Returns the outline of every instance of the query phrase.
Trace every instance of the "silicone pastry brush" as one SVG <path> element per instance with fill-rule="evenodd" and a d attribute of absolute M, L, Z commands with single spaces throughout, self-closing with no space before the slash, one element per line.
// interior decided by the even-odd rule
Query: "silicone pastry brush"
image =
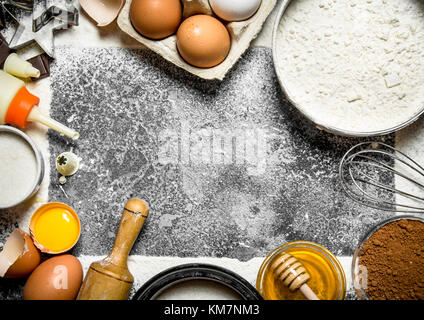
<path fill-rule="evenodd" d="M 276 277 L 282 281 L 284 285 L 288 287 L 290 291 L 294 291 L 299 289 L 305 297 L 309 300 L 320 300 L 307 284 L 310 278 L 309 274 L 303 265 L 300 261 L 290 254 L 285 253 L 280 256 L 276 258 L 275 262 L 271 264 L 270 268 L 272 268 Z"/>

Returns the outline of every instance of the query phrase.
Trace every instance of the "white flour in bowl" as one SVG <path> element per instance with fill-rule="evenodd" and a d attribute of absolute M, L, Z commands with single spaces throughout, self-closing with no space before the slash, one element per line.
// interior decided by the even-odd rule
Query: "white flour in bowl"
<path fill-rule="evenodd" d="M 377 131 L 390 129 L 405 122 L 424 109 L 424 1 L 412 0 L 293 0 L 284 14 L 279 26 L 276 49 L 276 65 L 288 95 L 300 109 L 318 124 L 338 130 L 359 133 L 364 132 L 371 133 Z"/>
<path fill-rule="evenodd" d="M 242 300 L 240 296 L 235 291 L 224 285 L 213 281 L 207 280 L 202 280 L 194 279 L 184 281 L 174 284 L 159 294 L 160 295 L 154 299 L 159 300 Z"/>
<path fill-rule="evenodd" d="M 21 137 L 16 134 L 8 132 L 0 131 L 0 207 L 7 207 L 14 204 L 19 201 L 24 199 L 33 189 L 36 182 L 37 174 L 37 162 L 35 154 L 30 145 Z"/>

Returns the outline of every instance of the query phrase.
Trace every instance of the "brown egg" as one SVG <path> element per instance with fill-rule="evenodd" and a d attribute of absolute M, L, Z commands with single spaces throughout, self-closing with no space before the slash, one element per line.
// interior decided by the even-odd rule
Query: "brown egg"
<path fill-rule="evenodd" d="M 133 0 L 130 9 L 130 19 L 135 29 L 144 36 L 153 39 L 162 39 L 174 34 L 177 30 L 182 18 L 182 8 L 180 0 Z"/>
<path fill-rule="evenodd" d="M 177 47 L 180 54 L 185 61 L 197 67 L 207 68 L 215 66 L 221 63 L 227 56 L 231 47 L 231 41 L 229 33 L 225 26 L 220 21 L 213 17 L 206 15 L 195 15 L 186 19 L 180 26 L 177 32 Z"/>
<path fill-rule="evenodd" d="M 41 258 L 39 250 L 35 247 L 32 240 L 30 236 L 22 230 L 18 229 L 21 235 L 25 240 L 25 244 L 24 249 L 22 254 L 15 262 L 12 266 L 10 266 L 5 275 L 5 278 L 23 278 L 29 275 L 40 263 Z"/>
<path fill-rule="evenodd" d="M 23 300 L 72 300 L 76 298 L 82 282 L 83 276 L 83 272 L 81 264 L 78 259 L 71 255 L 67 254 L 53 257 L 40 264 L 32 273 L 26 283 L 23 292 Z"/>

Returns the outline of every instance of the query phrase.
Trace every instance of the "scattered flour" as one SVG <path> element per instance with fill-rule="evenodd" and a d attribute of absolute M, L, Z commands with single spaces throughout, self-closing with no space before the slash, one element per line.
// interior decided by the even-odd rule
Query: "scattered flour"
<path fill-rule="evenodd" d="M 186 280 L 173 285 L 161 292 L 155 299 L 158 300 L 241 300 L 241 298 L 236 292 L 229 288 L 224 285 L 211 281 L 206 280 Z"/>
<path fill-rule="evenodd" d="M 283 77 L 287 92 L 293 101 L 318 124 L 338 130 L 356 132 L 372 132 L 389 129 L 401 124 L 415 115 L 424 107 L 424 2 L 417 0 L 342 0 L 293 0 L 284 14 L 279 27 L 277 51 L 279 72 Z"/>
<path fill-rule="evenodd" d="M 205 263 L 220 266 L 238 274 L 248 281 L 253 286 L 255 286 L 258 271 L 265 257 L 257 257 L 245 262 L 229 258 L 199 257 L 186 257 L 188 258 L 174 257 L 146 256 L 136 255 L 131 255 L 128 260 L 128 266 L 130 271 L 134 277 L 134 283 L 131 292 L 130 299 L 134 295 L 137 290 L 155 275 L 169 268 L 188 263 Z M 351 265 L 352 257 L 348 256 L 338 256 L 346 275 L 347 284 L 347 288 L 351 288 L 352 284 L 350 275 L 351 271 Z M 105 256 L 93 256 L 81 255 L 77 257 L 81 263 L 85 275 L 92 262 L 100 260 Z M 211 294 L 207 297 L 203 296 L 196 298 L 211 300 Z M 208 293 L 204 291 L 202 293 Z"/>

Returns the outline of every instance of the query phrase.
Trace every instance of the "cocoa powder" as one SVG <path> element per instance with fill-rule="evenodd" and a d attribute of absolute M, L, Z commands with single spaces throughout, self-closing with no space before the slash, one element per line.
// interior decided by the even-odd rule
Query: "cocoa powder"
<path fill-rule="evenodd" d="M 369 298 L 373 300 L 381 300 L 385 299 L 396 300 L 407 300 L 424 299 L 424 223 L 418 220 L 406 219 L 402 219 L 397 221 L 389 223 L 379 229 L 363 244 L 359 260 L 359 265 L 366 267 L 367 275 L 367 289 L 365 290 Z"/>

